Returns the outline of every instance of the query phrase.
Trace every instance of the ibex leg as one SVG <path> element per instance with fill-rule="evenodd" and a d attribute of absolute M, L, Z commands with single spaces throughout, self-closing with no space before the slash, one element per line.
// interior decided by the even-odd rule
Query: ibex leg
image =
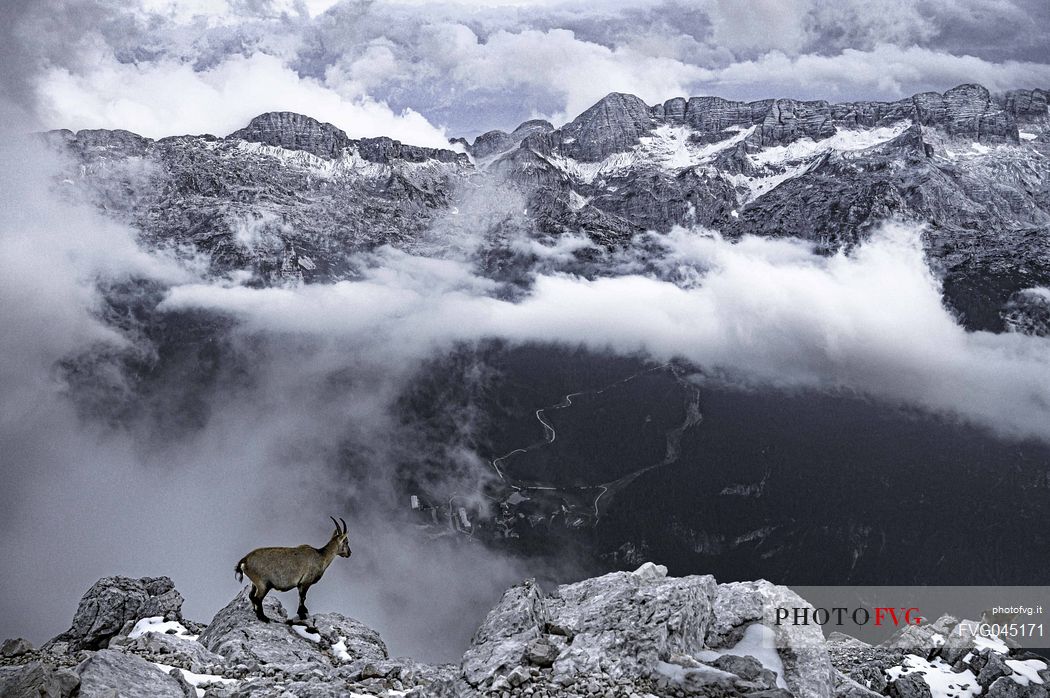
<path fill-rule="evenodd" d="M 270 622 L 270 619 L 265 615 L 262 603 L 264 598 L 270 589 L 268 587 L 260 593 L 253 583 L 250 593 L 249 591 L 249 597 L 252 602 L 255 612 L 259 620 L 266 622 Z"/>

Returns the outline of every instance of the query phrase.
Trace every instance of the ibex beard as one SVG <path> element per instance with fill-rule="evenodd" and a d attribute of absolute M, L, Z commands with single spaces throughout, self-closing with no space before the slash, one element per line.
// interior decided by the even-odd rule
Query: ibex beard
<path fill-rule="evenodd" d="M 243 557 L 235 567 L 236 578 L 240 582 L 246 574 L 252 585 L 249 596 L 257 616 L 263 622 L 270 622 L 263 609 L 263 599 L 270 590 L 287 591 L 297 587 L 299 594 L 298 619 L 306 620 L 308 613 L 305 602 L 308 589 L 319 580 L 336 556 L 350 557 L 351 553 L 348 543 L 347 525 L 341 517 L 338 521 L 331 517 L 336 529 L 327 543 L 322 548 L 315 548 L 309 545 L 302 545 L 295 547 L 271 547 L 257 548 Z"/>

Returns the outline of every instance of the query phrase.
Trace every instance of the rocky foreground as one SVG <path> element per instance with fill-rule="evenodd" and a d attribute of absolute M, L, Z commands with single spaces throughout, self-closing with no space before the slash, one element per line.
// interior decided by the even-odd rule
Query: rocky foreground
<path fill-rule="evenodd" d="M 934 698 L 1046 698 L 1050 669 L 1044 659 L 1011 649 L 997 640 L 977 640 L 953 631 L 960 621 L 946 616 L 932 624 L 907 627 L 881 646 L 872 646 L 838 633 L 825 640 L 818 626 L 775 625 L 776 607 L 809 605 L 789 589 L 765 581 L 719 584 L 711 576 L 667 577 L 663 567 L 647 563 L 634 572 L 618 572 L 559 587 L 547 594 L 531 579 L 509 589 L 480 625 L 459 665 L 428 665 L 406 658 L 391 658 L 379 633 L 339 613 L 317 613 L 300 625 L 258 622 L 244 589 L 206 625 L 182 617 L 182 598 L 169 578 L 104 577 L 83 596 L 69 630 L 36 649 L 23 639 L 6 640 L 0 651 L 0 696 L 226 697 L 243 696 L 533 696 L 590 696 L 636 698 L 659 696 L 702 696 L 766 698 Z M 270 596 L 265 603 L 269 617 L 288 619 L 278 600 Z"/>

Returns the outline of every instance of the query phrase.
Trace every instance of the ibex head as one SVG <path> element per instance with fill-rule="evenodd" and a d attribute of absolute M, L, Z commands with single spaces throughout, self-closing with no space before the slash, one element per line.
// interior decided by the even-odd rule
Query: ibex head
<path fill-rule="evenodd" d="M 330 516 L 335 526 L 335 530 L 332 535 L 332 541 L 338 541 L 337 555 L 348 558 L 352 555 L 348 543 L 347 525 L 341 517 L 337 522 L 335 518 Z M 342 527 L 339 526 L 342 521 Z"/>

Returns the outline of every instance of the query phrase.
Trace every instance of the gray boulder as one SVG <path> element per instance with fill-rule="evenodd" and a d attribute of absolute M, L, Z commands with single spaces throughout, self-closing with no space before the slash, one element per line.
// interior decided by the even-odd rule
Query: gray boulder
<path fill-rule="evenodd" d="M 932 694 L 928 685 L 919 674 L 907 674 L 890 683 L 888 687 L 888 695 L 892 698 L 931 698 Z"/>
<path fill-rule="evenodd" d="M 360 622 L 337 613 L 312 614 L 309 621 L 321 636 L 323 645 L 339 648 L 339 654 L 345 653 L 349 658 L 341 657 L 341 661 L 372 660 L 383 660 L 389 657 L 388 650 L 383 640 L 377 632 Z"/>
<path fill-rule="evenodd" d="M 80 678 L 79 696 L 85 698 L 107 696 L 119 696 L 123 698 L 195 698 L 195 692 L 186 693 L 186 685 L 149 662 L 135 655 L 115 650 L 101 650 L 94 653 L 77 666 L 76 671 Z"/>
<path fill-rule="evenodd" d="M 700 650 L 711 618 L 711 601 L 715 588 L 715 579 L 709 575 L 672 578 L 653 573 L 653 568 L 643 566 L 643 573 L 618 572 L 559 587 L 547 602 L 547 610 L 552 622 L 571 630 L 572 642 L 567 644 L 554 664 L 555 674 L 569 675 L 604 672 L 615 678 L 647 674 L 656 662 L 674 654 L 689 654 Z"/>
<path fill-rule="evenodd" d="M 209 688 L 204 694 L 206 698 L 287 698 L 291 697 L 318 698 L 345 698 L 351 694 L 345 685 L 318 681 L 281 681 L 270 677 L 253 679 L 235 685 L 217 686 Z"/>
<path fill-rule="evenodd" d="M 181 620 L 181 610 L 183 598 L 175 588 L 171 579 L 167 577 L 147 577 L 136 579 L 120 576 L 100 578 L 85 594 L 80 601 L 70 629 L 51 640 L 48 645 L 58 642 L 67 642 L 71 651 L 83 649 L 93 650 L 106 647 L 110 639 L 118 634 L 126 624 L 136 622 L 144 618 L 160 616 L 168 620 Z"/>
<path fill-rule="evenodd" d="M 29 652 L 33 651 L 34 647 L 29 641 L 23 638 L 9 638 L 4 641 L 0 648 L 0 656 L 7 658 L 12 658 L 24 655 Z"/>
<path fill-rule="evenodd" d="M 1012 674 L 1013 670 L 1006 664 L 1003 655 L 993 652 L 989 652 L 983 667 L 980 670 L 977 676 L 977 681 L 984 689 L 988 689 L 995 681 L 1002 677 Z"/>
<path fill-rule="evenodd" d="M 201 674 L 200 668 L 207 668 L 221 665 L 226 661 L 223 657 L 206 649 L 201 643 L 188 637 L 163 633 L 148 632 L 124 642 L 122 646 L 128 651 L 149 655 L 166 664 L 184 665 Z"/>
<path fill-rule="evenodd" d="M 35 662 L 18 667 L 0 669 L 0 696 L 7 698 L 64 698 L 74 695 L 80 683 L 79 677 L 73 672 L 67 669 L 56 669 L 40 662 Z M 89 694 L 81 693 L 82 697 Z"/>
<path fill-rule="evenodd" d="M 462 661 L 463 675 L 467 682 L 475 686 L 498 675 L 506 673 L 522 663 L 527 644 L 539 638 L 546 616 L 543 593 L 535 581 L 530 579 L 507 590 L 476 631 Z"/>
<path fill-rule="evenodd" d="M 813 607 L 790 589 L 763 580 L 755 582 L 738 582 L 719 585 L 713 599 L 713 620 L 706 636 L 707 645 L 714 648 L 733 646 L 742 639 L 747 628 L 756 623 L 768 627 L 772 632 L 776 650 L 784 666 L 784 679 L 791 691 L 801 698 L 828 698 L 833 692 L 833 677 L 831 661 L 820 627 L 816 625 L 775 624 L 775 613 L 778 608 Z"/>
<path fill-rule="evenodd" d="M 883 694 L 874 691 L 836 669 L 833 673 L 833 690 L 835 698 L 878 698 Z"/>
<path fill-rule="evenodd" d="M 974 635 L 969 632 L 965 632 L 963 628 L 975 626 L 975 621 L 962 621 L 949 633 L 945 642 L 939 651 L 940 657 L 949 664 L 954 664 L 975 649 Z"/>
<path fill-rule="evenodd" d="M 994 681 L 986 692 L 987 698 L 1047 698 L 1048 693 L 1045 685 L 1034 683 L 1030 683 L 1023 685 L 1013 680 L 1012 678 L 1003 676 Z"/>
<path fill-rule="evenodd" d="M 487 685 L 530 661 L 542 667 L 550 663 L 558 680 L 567 684 L 580 676 L 605 674 L 613 678 L 649 675 L 657 661 L 701 649 L 711 612 L 710 600 L 716 586 L 712 577 L 665 578 L 665 569 L 647 565 L 638 573 L 618 572 L 558 587 L 549 597 L 531 580 L 510 589 L 488 615 L 465 654 L 462 667 L 465 680 L 473 686 Z"/>
<path fill-rule="evenodd" d="M 269 623 L 260 622 L 255 615 L 245 587 L 229 604 L 218 612 L 198 640 L 207 649 L 223 657 L 232 665 L 243 664 L 253 671 L 269 664 L 285 670 L 310 666 L 330 669 L 331 662 L 319 643 L 302 636 L 285 623 L 287 616 L 279 601 L 271 595 L 264 600 L 265 613 L 273 620 Z"/>
<path fill-rule="evenodd" d="M 560 652 L 560 646 L 554 640 L 547 638 L 540 638 L 527 643 L 525 650 L 525 658 L 531 664 L 541 667 L 552 667 Z"/>
<path fill-rule="evenodd" d="M 835 669 L 834 679 L 836 693 L 852 691 L 852 685 L 842 683 L 844 679 L 864 689 L 881 695 L 887 687 L 887 670 L 902 663 L 905 654 L 903 650 L 871 645 L 839 632 L 831 632 L 827 640 L 827 647 L 832 664 Z"/>
<path fill-rule="evenodd" d="M 718 669 L 735 674 L 745 680 L 756 684 L 765 689 L 772 689 L 776 687 L 776 676 L 774 672 L 765 667 L 756 659 L 750 656 L 723 655 L 709 664 Z"/>

